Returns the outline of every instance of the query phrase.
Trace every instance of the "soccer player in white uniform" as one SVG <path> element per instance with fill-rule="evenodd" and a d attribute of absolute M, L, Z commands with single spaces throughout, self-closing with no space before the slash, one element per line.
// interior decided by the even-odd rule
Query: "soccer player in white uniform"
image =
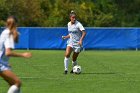
<path fill-rule="evenodd" d="M 20 57 L 29 58 L 33 55 L 29 52 L 20 53 L 14 52 L 11 50 L 14 49 L 14 43 L 17 43 L 18 41 L 18 37 L 17 26 L 15 17 L 12 16 L 8 17 L 8 18 L 6 22 L 6 26 L 5 30 L 1 33 L 0 38 L 0 75 L 6 82 L 7 80 L 7 84 L 8 82 L 10 86 L 7 93 L 20 93 L 20 89 L 21 83 L 20 79 L 11 71 L 11 68 L 8 61 L 9 59 L 9 57 Z"/>
<path fill-rule="evenodd" d="M 70 56 L 73 50 L 72 62 L 72 66 L 78 65 L 77 64 L 77 58 L 80 52 L 81 52 L 82 44 L 84 38 L 86 34 L 85 30 L 81 23 L 80 22 L 76 20 L 76 15 L 74 11 L 71 11 L 70 16 L 70 22 L 68 24 L 68 30 L 69 34 L 66 36 L 62 36 L 63 39 L 65 39 L 69 38 L 67 42 L 67 46 L 65 54 L 64 63 L 64 68 L 65 66 L 64 73 L 65 74 L 67 74 L 68 70 L 68 65 L 70 57 Z M 73 73 L 73 71 L 72 69 L 70 73 Z"/>

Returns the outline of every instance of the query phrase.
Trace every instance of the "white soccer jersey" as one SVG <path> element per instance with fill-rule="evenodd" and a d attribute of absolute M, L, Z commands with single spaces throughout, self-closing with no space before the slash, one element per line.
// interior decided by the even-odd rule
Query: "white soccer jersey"
<path fill-rule="evenodd" d="M 68 44 L 77 45 L 80 40 L 81 36 L 82 36 L 82 32 L 81 31 L 85 30 L 81 23 L 77 21 L 76 20 L 74 24 L 71 24 L 71 22 L 68 23 L 68 30 L 70 37 L 69 41 L 68 39 Z"/>
<path fill-rule="evenodd" d="M 7 63 L 9 59 L 9 57 L 5 56 L 5 50 L 6 48 L 10 48 L 13 49 L 14 48 L 14 44 L 13 35 L 9 35 L 10 31 L 9 29 L 6 29 L 1 33 L 0 38 L 0 64 L 1 62 L 4 63 L 4 62 Z"/>

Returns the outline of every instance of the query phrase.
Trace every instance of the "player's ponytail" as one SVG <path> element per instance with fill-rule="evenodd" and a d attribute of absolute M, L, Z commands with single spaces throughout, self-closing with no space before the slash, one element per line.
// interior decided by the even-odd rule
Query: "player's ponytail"
<path fill-rule="evenodd" d="M 15 17 L 11 16 L 7 18 L 6 27 L 10 30 L 10 34 L 9 32 L 10 36 L 12 33 L 14 40 L 14 42 L 18 43 L 18 39 L 19 35 L 17 31 L 17 19 Z"/>

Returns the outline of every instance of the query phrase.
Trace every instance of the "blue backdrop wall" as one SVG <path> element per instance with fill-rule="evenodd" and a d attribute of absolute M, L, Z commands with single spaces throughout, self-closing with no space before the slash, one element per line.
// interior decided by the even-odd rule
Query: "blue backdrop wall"
<path fill-rule="evenodd" d="M 86 49 L 133 49 L 140 48 L 140 28 L 86 28 L 87 35 L 86 36 L 83 43 L 83 47 Z M 16 48 L 18 49 L 22 49 L 26 48 L 31 49 L 65 49 L 66 47 L 66 41 L 68 40 L 63 40 L 62 41 L 61 36 L 66 35 L 68 34 L 67 29 L 68 28 L 51 28 L 29 27 L 20 27 L 18 29 L 20 33 L 20 39 L 18 44 L 16 44 Z"/>

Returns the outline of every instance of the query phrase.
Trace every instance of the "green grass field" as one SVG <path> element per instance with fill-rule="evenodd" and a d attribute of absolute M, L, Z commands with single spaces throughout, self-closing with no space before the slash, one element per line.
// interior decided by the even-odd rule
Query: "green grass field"
<path fill-rule="evenodd" d="M 140 51 L 85 51 L 81 53 L 78 59 L 79 63 L 79 66 L 80 64 L 82 68 L 82 72 L 80 75 L 76 75 L 68 73 L 68 75 L 64 75 L 63 73 L 64 69 L 63 64 L 64 52 L 66 51 L 60 50 L 62 51 L 54 50 L 29 50 L 33 53 L 33 57 L 31 59 L 17 58 L 11 58 L 10 62 L 13 68 L 12 68 L 15 73 L 21 78 L 22 82 L 22 93 L 140 93 Z M 6 93 L 8 86 L 6 82 L 1 78 L 0 79 L 0 93 Z M 69 65 L 69 70 L 71 70 L 71 62 Z M 18 52 L 22 52 L 25 50 L 18 50 Z"/>

